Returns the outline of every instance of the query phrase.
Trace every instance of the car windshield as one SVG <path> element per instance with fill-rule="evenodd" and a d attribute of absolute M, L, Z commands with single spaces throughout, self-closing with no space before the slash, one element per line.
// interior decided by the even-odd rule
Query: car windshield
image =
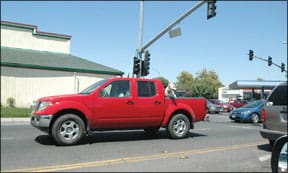
<path fill-rule="evenodd" d="M 263 100 L 257 100 L 259 101 L 254 101 L 247 104 L 242 107 L 245 108 L 253 108 L 258 106 L 265 103 L 264 102 Z"/>
<path fill-rule="evenodd" d="M 80 92 L 80 94 L 87 94 L 87 95 L 93 92 L 94 91 L 101 85 L 108 80 L 106 78 L 105 80 L 101 80 L 93 84 L 87 88 Z"/>

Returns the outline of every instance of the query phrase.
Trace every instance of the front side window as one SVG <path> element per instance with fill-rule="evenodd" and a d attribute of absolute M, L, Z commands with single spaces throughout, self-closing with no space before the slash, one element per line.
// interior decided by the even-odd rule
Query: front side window
<path fill-rule="evenodd" d="M 100 86 L 108 80 L 101 80 L 93 84 L 87 88 L 80 92 L 80 94 L 87 94 L 87 95 L 93 92 Z"/>
<path fill-rule="evenodd" d="M 129 97 L 131 95 L 130 88 L 130 82 L 127 80 L 118 80 L 120 81 L 115 81 L 109 84 L 100 91 L 100 97 Z"/>
<path fill-rule="evenodd" d="M 156 89 L 155 84 L 154 82 L 146 81 L 137 81 L 137 86 L 138 96 L 141 97 L 151 97 L 156 95 Z"/>

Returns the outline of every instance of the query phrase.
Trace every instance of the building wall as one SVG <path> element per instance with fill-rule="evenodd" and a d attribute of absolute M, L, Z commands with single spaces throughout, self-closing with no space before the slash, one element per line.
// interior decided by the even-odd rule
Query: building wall
<path fill-rule="evenodd" d="M 218 89 L 218 99 L 227 102 L 232 99 L 237 99 L 237 97 L 243 97 L 243 90 L 241 89 L 230 89 L 227 87 L 222 87 Z"/>
<path fill-rule="evenodd" d="M 78 73 L 58 71 L 43 70 L 33 69 L 17 68 L 7 67 L 1 67 L 1 105 L 7 106 L 7 100 L 10 96 L 16 100 L 16 107 L 30 107 L 34 101 L 41 97 L 56 95 L 69 94 L 78 93 L 92 84 L 102 79 L 113 77 L 115 76 L 110 75 L 104 75 L 84 73 Z"/>
<path fill-rule="evenodd" d="M 56 52 L 65 53 L 70 53 L 70 39 L 65 38 L 48 36 L 36 34 L 36 29 L 16 27 L 7 26 L 1 24 L 1 46 L 12 47 L 17 48 L 28 49 L 44 51 Z"/>

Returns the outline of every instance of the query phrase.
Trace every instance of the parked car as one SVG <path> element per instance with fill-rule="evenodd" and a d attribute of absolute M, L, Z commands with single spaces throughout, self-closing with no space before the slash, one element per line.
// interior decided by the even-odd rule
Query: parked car
<path fill-rule="evenodd" d="M 227 102 L 235 108 L 239 108 L 243 106 L 248 103 L 248 101 L 242 100 L 230 100 L 232 101 Z"/>
<path fill-rule="evenodd" d="M 233 106 L 228 103 L 225 102 L 221 100 L 214 99 L 210 99 L 208 100 L 214 104 L 219 105 L 222 107 L 220 111 L 223 112 L 229 112 L 233 110 Z"/>
<path fill-rule="evenodd" d="M 208 100 L 207 101 L 207 112 L 210 113 L 219 113 L 221 111 L 222 107 L 222 106 L 214 104 Z"/>
<path fill-rule="evenodd" d="M 243 106 L 244 107 L 234 109 L 230 114 L 229 117 L 231 120 L 243 122 L 251 122 L 256 123 L 261 122 L 262 116 L 262 109 L 264 105 L 265 101 L 266 100 L 255 100 L 257 101 L 253 101 Z"/>
<path fill-rule="evenodd" d="M 287 82 L 284 82 L 275 87 L 270 95 L 267 99 L 267 101 L 264 106 L 263 109 L 263 118 L 264 120 L 263 125 L 263 129 L 260 130 L 260 133 L 263 138 L 268 139 L 271 146 L 273 146 L 274 141 L 281 136 L 286 135 L 287 135 L 287 86 Z"/>

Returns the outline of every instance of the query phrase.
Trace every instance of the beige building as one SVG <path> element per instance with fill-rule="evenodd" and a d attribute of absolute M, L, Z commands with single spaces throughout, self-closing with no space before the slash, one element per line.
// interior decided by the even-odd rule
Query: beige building
<path fill-rule="evenodd" d="M 15 107 L 30 107 L 33 102 L 40 97 L 52 95 L 67 94 L 77 93 L 97 81 L 101 79 L 109 78 L 123 75 L 123 72 L 70 54 L 70 50 L 71 36 L 44 32 L 40 32 L 37 30 L 37 26 L 10 22 L 5 21 L 1 21 L 1 105 L 6 107 L 8 98 L 14 98 L 16 102 Z"/>

